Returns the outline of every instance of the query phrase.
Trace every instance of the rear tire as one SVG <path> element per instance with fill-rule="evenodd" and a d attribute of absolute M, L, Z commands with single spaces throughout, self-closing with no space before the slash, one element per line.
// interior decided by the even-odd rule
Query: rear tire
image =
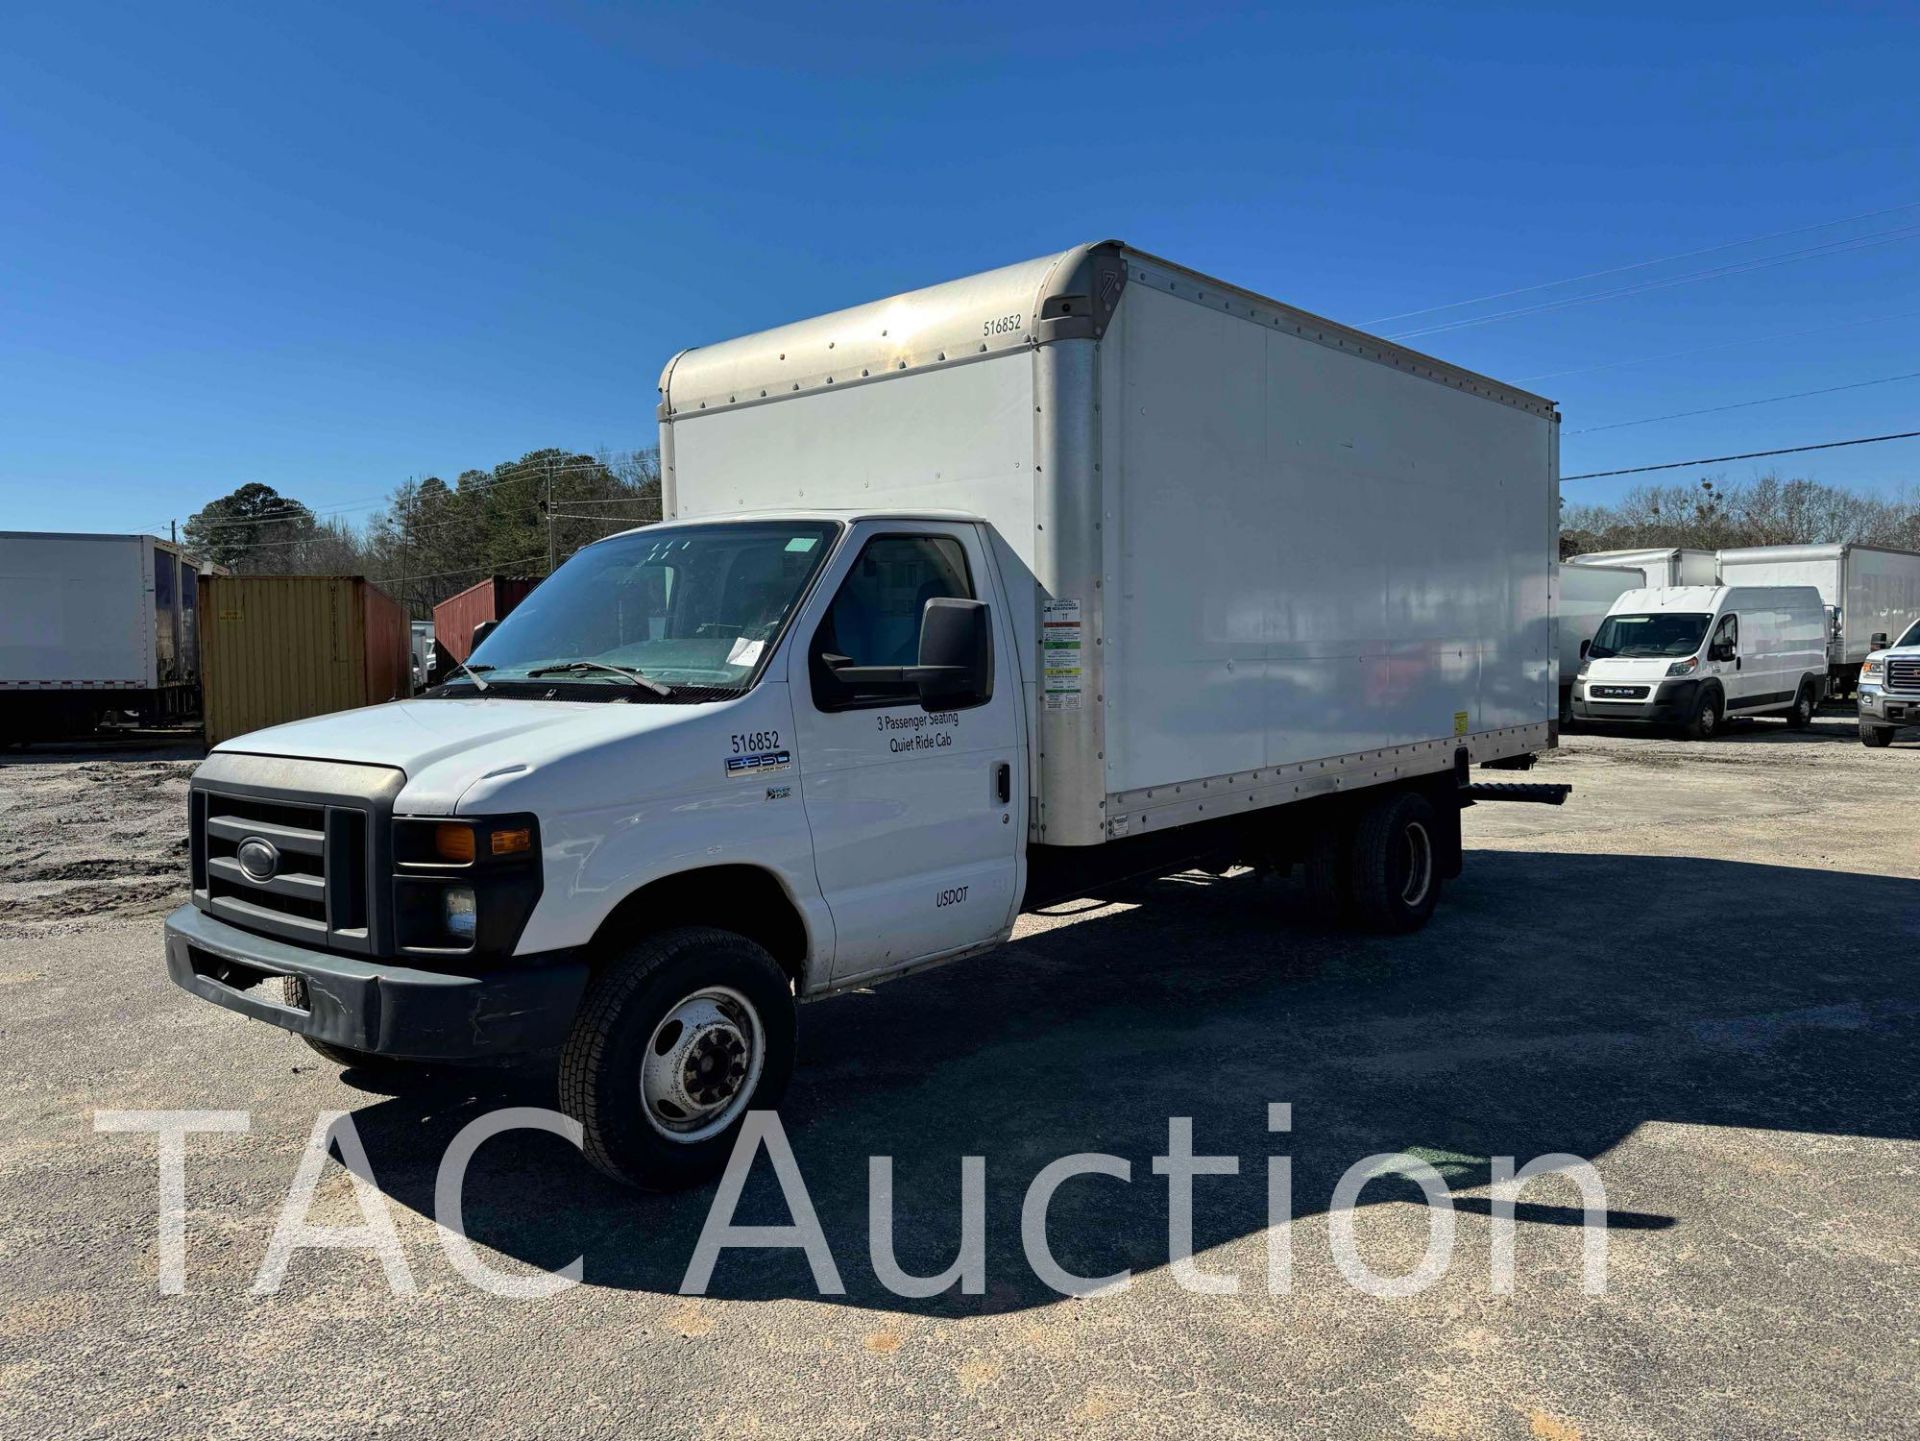
<path fill-rule="evenodd" d="M 1788 727 L 1795 730 L 1806 730 L 1812 723 L 1817 702 L 1814 686 L 1811 682 L 1803 681 L 1792 708 L 1785 717 Z"/>
<path fill-rule="evenodd" d="M 1896 728 L 1892 727 L 1862 723 L 1859 728 L 1859 735 L 1862 744 L 1870 748 L 1884 748 L 1890 746 L 1894 738 Z"/>
<path fill-rule="evenodd" d="M 1350 884 L 1355 918 L 1368 929 L 1388 933 L 1407 933 L 1424 927 L 1436 907 L 1441 887 L 1439 818 L 1434 806 L 1424 795 L 1409 791 L 1380 798 L 1364 812 L 1353 836 L 1350 869 Z"/>
<path fill-rule="evenodd" d="M 1352 828 L 1346 816 L 1329 816 L 1325 825 L 1312 834 L 1301 872 L 1309 909 L 1316 919 L 1328 925 L 1342 924 L 1351 919 L 1353 911 L 1351 877 Z"/>
<path fill-rule="evenodd" d="M 671 1190 L 695 1184 L 724 1168 L 748 1109 L 772 1109 L 784 1091 L 793 1068 L 796 1022 L 793 986 L 764 948 L 734 932 L 688 926 L 642 939 L 611 960 L 591 982 L 562 1055 L 559 1078 L 559 1108 L 582 1125 L 584 1153 L 595 1167 L 621 1183 L 649 1190 Z"/>
<path fill-rule="evenodd" d="M 1683 728 L 1683 735 L 1694 740 L 1711 740 L 1718 734 L 1723 717 L 1723 704 L 1720 692 L 1716 689 L 1702 688 L 1691 715 Z"/>

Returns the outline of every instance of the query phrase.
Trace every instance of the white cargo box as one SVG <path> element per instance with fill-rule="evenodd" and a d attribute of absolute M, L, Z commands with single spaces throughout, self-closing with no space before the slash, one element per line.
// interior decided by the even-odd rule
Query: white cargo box
<path fill-rule="evenodd" d="M 44 532 L 0 532 L 0 689 L 40 691 L 85 690 L 149 690 L 190 681 L 197 671 L 196 578 L 192 565 L 181 560 L 174 546 L 150 536 Z"/>
<path fill-rule="evenodd" d="M 1553 607 L 1558 531 L 1557 416 L 1550 402 L 1108 241 L 679 355 L 661 377 L 665 513 L 681 520 L 748 511 L 966 512 L 988 521 L 1028 652 L 1016 658 L 1026 690 L 1036 796 L 1034 841 L 1077 846 L 1387 779 L 1449 770 L 1461 748 L 1479 762 L 1547 747 L 1556 706 Z"/>
<path fill-rule="evenodd" d="M 1870 654 L 1874 634 L 1895 639 L 1920 616 L 1920 554 L 1875 546 L 1834 544 L 1769 546 L 1723 549 L 1717 554 L 1722 575 L 1726 584 L 1773 586 L 1810 584 L 1819 590 L 1825 604 L 1840 611 L 1842 644 L 1837 662 L 1856 667 Z"/>

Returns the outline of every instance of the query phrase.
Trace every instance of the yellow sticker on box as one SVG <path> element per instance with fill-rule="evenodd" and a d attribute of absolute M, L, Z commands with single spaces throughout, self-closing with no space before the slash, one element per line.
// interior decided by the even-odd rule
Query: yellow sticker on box
<path fill-rule="evenodd" d="M 1453 716 L 1453 735 L 1462 737 L 1468 733 L 1470 718 L 1470 713 L 1466 711 L 1456 711 Z"/>

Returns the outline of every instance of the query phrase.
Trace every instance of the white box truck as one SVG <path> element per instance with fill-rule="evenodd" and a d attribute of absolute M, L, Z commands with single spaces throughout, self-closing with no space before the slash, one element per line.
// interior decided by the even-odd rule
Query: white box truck
<path fill-rule="evenodd" d="M 198 710 L 197 577 L 193 564 L 172 544 L 147 535 L 0 531 L 0 745 L 85 735 L 109 717 L 131 717 L 146 725 L 184 719 Z"/>
<path fill-rule="evenodd" d="M 1865 658 L 1920 619 L 1920 554 L 1868 544 L 1766 546 L 1724 549 L 1718 552 L 1721 577 L 1729 585 L 1812 585 L 1820 592 L 1831 619 L 1828 694 L 1839 697 L 1854 693 Z"/>
<path fill-rule="evenodd" d="M 1642 572 L 1645 587 L 1690 586 L 1712 586 L 1720 583 L 1717 552 L 1709 549 L 1681 547 L 1654 547 L 1634 549 L 1619 549 L 1584 553 L 1567 559 L 1566 564 L 1572 566 L 1632 567 Z"/>
<path fill-rule="evenodd" d="M 1558 578 L 1556 626 L 1558 662 L 1559 717 L 1563 728 L 1572 717 L 1571 699 L 1574 680 L 1597 630 L 1618 597 L 1629 590 L 1644 588 L 1647 584 L 1643 568 L 1585 563 L 1562 565 Z"/>
<path fill-rule="evenodd" d="M 1389 932 L 1421 926 L 1461 861 L 1459 814 L 1477 798 L 1558 800 L 1566 787 L 1475 787 L 1471 766 L 1523 762 L 1555 737 L 1556 414 L 1549 402 L 1110 242 L 1092 245 L 677 356 L 659 384 L 666 522 L 585 547 L 498 625 L 446 684 L 417 699 L 255 732 L 218 746 L 191 787 L 193 895 L 165 928 L 170 974 L 202 998 L 300 1033 L 337 1061 L 455 1058 L 560 1046 L 560 1098 L 600 1168 L 642 1186 L 678 1185 L 721 1166 L 746 1108 L 774 1104 L 792 1066 L 796 1004 L 1004 943 L 1021 911 L 1137 875 L 1246 862 L 1298 867 L 1326 911 Z"/>
<path fill-rule="evenodd" d="M 1583 719 L 1671 726 L 1702 741 L 1719 734 L 1725 719 L 1777 715 L 1797 730 L 1811 723 L 1826 676 L 1825 609 L 1813 587 L 1694 586 L 1635 589 L 1618 596 L 1598 629 L 1575 679 L 1573 713 Z"/>

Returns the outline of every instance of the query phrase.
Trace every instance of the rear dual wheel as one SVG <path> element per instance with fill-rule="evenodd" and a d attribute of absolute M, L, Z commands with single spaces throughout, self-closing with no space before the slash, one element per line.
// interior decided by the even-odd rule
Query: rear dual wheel
<path fill-rule="evenodd" d="M 1422 928 L 1434 912 L 1441 889 L 1439 814 L 1425 795 L 1409 791 L 1381 796 L 1353 818 L 1334 818 L 1313 835 L 1303 871 L 1312 908 L 1325 920 L 1347 922 L 1381 933 L 1404 933 Z"/>

